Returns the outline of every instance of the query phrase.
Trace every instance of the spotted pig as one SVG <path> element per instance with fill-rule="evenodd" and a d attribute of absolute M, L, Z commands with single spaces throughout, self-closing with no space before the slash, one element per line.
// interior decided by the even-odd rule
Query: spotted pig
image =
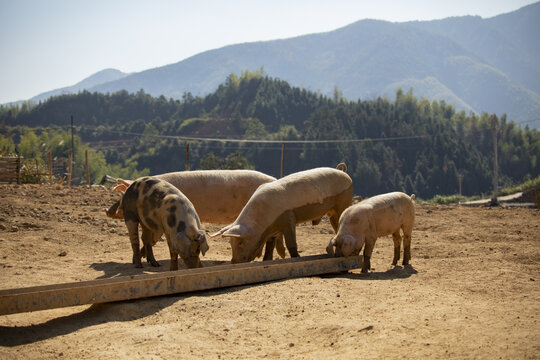
<path fill-rule="evenodd" d="M 121 199 L 119 207 L 122 209 L 133 252 L 133 263 L 137 267 L 142 267 L 141 256 L 146 256 L 148 262 L 153 266 L 160 266 L 153 254 L 152 247 L 160 238 L 164 233 L 169 247 L 171 261 L 170 270 L 178 270 L 178 254 L 180 256 L 188 268 L 202 267 L 198 253 L 205 254 L 208 249 L 205 233 L 200 228 L 200 221 L 194 207 L 187 197 L 175 187 L 163 180 L 153 177 L 144 177 L 136 180 L 129 186 Z M 139 237 L 138 228 L 141 224 L 143 249 L 139 250 Z"/>

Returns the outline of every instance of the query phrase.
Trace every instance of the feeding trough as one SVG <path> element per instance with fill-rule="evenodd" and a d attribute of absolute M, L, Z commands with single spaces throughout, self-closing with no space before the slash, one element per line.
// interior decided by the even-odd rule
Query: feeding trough
<path fill-rule="evenodd" d="M 147 274 L 69 283 L 0 290 L 0 315 L 98 303 L 137 299 L 142 298 L 251 284 L 284 279 L 340 272 L 361 267 L 362 261 L 360 256 L 342 257 L 337 258 L 326 255 L 309 256 L 270 261 L 212 266 L 202 268 L 173 271 L 154 274 Z"/>

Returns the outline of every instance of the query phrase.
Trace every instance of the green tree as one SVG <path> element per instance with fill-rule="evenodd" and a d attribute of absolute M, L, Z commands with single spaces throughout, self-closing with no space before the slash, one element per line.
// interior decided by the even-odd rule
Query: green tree
<path fill-rule="evenodd" d="M 15 154 L 15 145 L 13 139 L 9 138 L 10 137 L 5 137 L 2 135 L 0 135 L 0 156 L 7 156 Z"/>
<path fill-rule="evenodd" d="M 245 120 L 245 129 L 244 138 L 247 139 L 262 139 L 266 138 L 268 134 L 263 123 L 258 120 L 259 119 L 254 118 L 250 118 Z"/>
<path fill-rule="evenodd" d="M 21 137 L 20 142 L 18 146 L 18 151 L 20 155 L 26 158 L 35 158 L 42 155 L 40 152 L 41 143 L 39 138 L 33 130 L 29 130 Z"/>
<path fill-rule="evenodd" d="M 251 164 L 249 162 L 240 152 L 236 152 L 226 157 L 225 162 L 224 169 L 228 169 L 232 170 L 239 169 L 254 169 L 254 166 Z"/>
<path fill-rule="evenodd" d="M 220 157 L 217 156 L 213 153 L 211 152 L 208 154 L 200 160 L 200 166 L 199 164 L 200 169 L 205 170 L 221 169 L 221 165 L 223 161 Z"/>

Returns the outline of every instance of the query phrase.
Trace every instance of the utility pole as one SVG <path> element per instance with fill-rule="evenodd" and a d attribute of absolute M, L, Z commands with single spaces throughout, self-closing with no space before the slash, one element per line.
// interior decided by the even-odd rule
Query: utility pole
<path fill-rule="evenodd" d="M 189 143 L 187 143 L 186 148 L 186 171 L 189 171 L 190 170 L 189 153 Z"/>
<path fill-rule="evenodd" d="M 71 152 L 72 156 L 71 157 L 71 161 L 73 161 L 74 155 L 74 130 L 73 119 L 73 115 L 71 115 Z M 72 167 L 72 164 L 71 165 Z"/>
<path fill-rule="evenodd" d="M 280 174 L 280 178 L 284 177 L 283 176 L 284 160 L 284 156 L 285 144 L 286 143 L 282 142 L 281 159 Z"/>
<path fill-rule="evenodd" d="M 71 115 L 71 141 L 72 155 L 74 152 L 74 128 L 73 119 L 73 115 Z"/>
<path fill-rule="evenodd" d="M 493 139 L 494 162 L 493 171 L 493 195 L 491 201 L 491 205 L 497 205 L 498 203 L 497 196 L 498 198 L 498 162 L 497 141 L 497 137 L 498 121 L 497 117 L 494 113 L 491 117 L 491 127 Z"/>
<path fill-rule="evenodd" d="M 458 172 L 457 176 L 458 180 L 459 188 L 459 196 L 462 196 L 462 184 L 464 176 L 465 175 L 461 172 Z"/>

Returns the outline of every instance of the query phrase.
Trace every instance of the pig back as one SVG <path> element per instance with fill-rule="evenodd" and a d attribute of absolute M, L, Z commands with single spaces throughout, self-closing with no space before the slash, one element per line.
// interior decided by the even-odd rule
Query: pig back
<path fill-rule="evenodd" d="M 233 222 L 244 207 L 257 188 L 262 184 L 274 181 L 275 178 L 257 171 L 247 170 L 202 170 L 198 171 L 187 171 L 162 174 L 157 177 L 170 183 L 181 191 L 191 202 L 195 208 L 199 216 L 201 221 L 218 224 L 225 224 Z"/>
<path fill-rule="evenodd" d="M 240 214 L 235 223 L 240 223 L 253 224 L 254 222 L 263 227 L 268 226 L 278 217 L 286 211 L 296 209 L 307 205 L 323 203 L 328 198 L 335 197 L 352 188 L 352 180 L 345 172 L 331 168 L 316 168 L 314 169 L 298 172 L 287 176 L 270 183 L 265 184 L 259 187 L 255 192 Z"/>
<path fill-rule="evenodd" d="M 403 224 L 408 228 L 412 228 L 415 216 L 414 201 L 406 194 L 399 192 L 392 192 L 375 196 L 364 201 L 357 205 L 365 204 L 363 206 L 369 206 L 373 215 L 377 230 L 377 236 L 383 236 L 391 234 L 399 230 L 399 229 Z"/>

